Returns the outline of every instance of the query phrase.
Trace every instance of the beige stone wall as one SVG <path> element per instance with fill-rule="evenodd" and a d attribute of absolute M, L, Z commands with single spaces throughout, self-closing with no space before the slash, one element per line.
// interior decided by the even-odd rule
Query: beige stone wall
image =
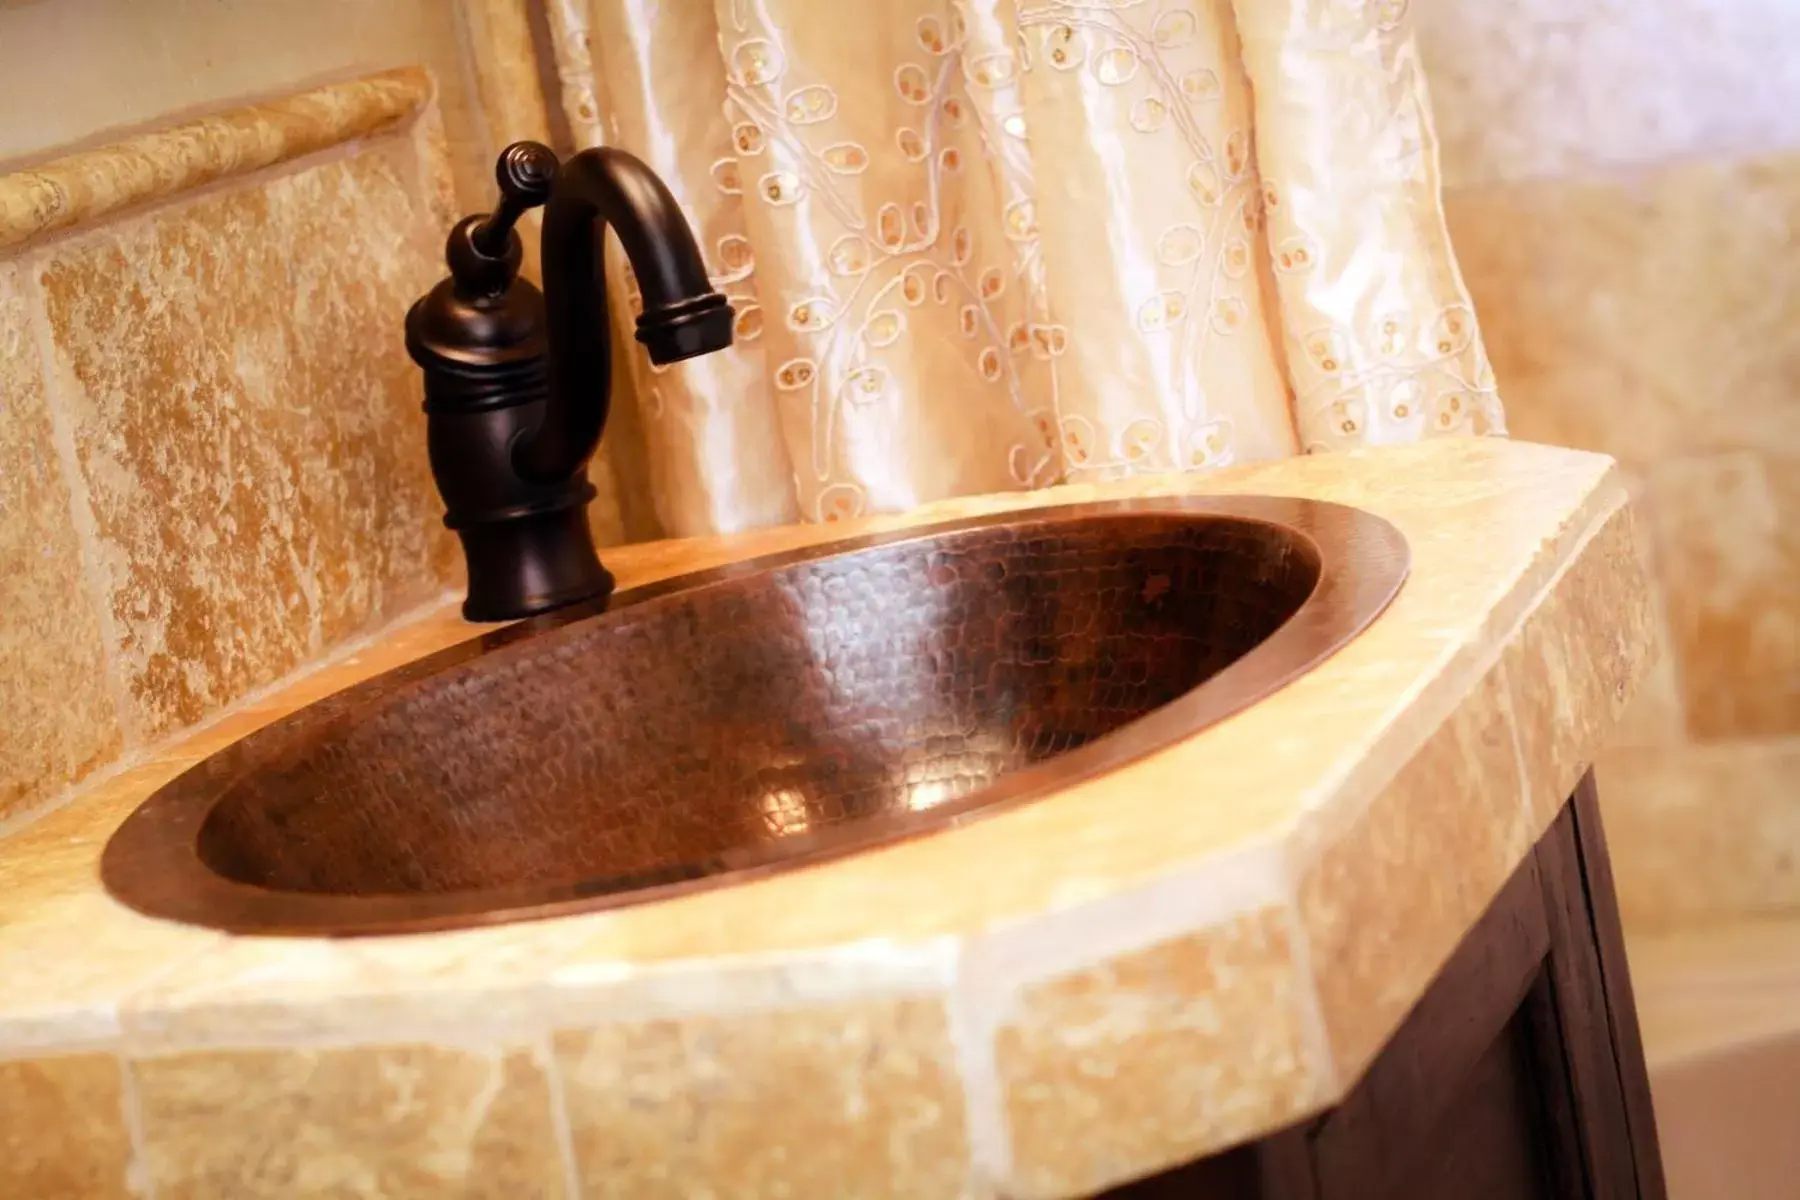
<path fill-rule="evenodd" d="M 0 6 L 0 484 L 0 835 L 42 810 L 75 785 L 330 654 L 453 586 L 460 566 L 426 467 L 418 374 L 404 353 L 400 328 L 407 306 L 440 276 L 442 235 L 458 214 L 488 204 L 496 139 L 549 134 L 522 0 L 37 0 Z M 596 504 L 597 534 L 618 541 L 616 508 Z"/>
<path fill-rule="evenodd" d="M 0 470 L 0 708 L 8 717 L 0 748 L 0 823 L 28 814 L 95 771 L 191 725 L 441 593 L 454 577 L 455 549 L 442 525 L 425 458 L 419 379 L 401 347 L 399 317 L 439 273 L 440 232 L 452 215 L 449 176 L 426 73 L 406 69 L 47 164 L 37 173 L 0 174 Z M 159 183 L 213 175 L 208 189 L 159 191 Z M 245 160 L 266 170 L 235 175 Z"/>
<path fill-rule="evenodd" d="M 1627 464 L 1638 492 L 1642 549 L 1659 581 L 1667 654 L 1599 772 L 1626 915 L 1641 925 L 1800 907 L 1800 70 L 1800 7 L 1787 0 L 1523 1 L 1435 0 L 1417 10 L 1443 143 L 1450 229 L 1481 321 L 1514 436 L 1605 451 Z"/>

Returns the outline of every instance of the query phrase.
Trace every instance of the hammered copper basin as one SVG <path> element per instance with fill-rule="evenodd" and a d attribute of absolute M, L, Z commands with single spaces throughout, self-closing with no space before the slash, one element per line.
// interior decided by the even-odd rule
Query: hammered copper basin
<path fill-rule="evenodd" d="M 453 927 L 620 904 L 817 860 L 930 831 L 1116 767 L 1256 701 L 1340 647 L 1384 608 L 1406 573 L 1405 543 L 1385 521 L 1343 506 L 1279 498 L 1194 498 L 1041 509 L 862 539 L 676 579 L 485 636 L 333 696 L 253 735 L 190 771 L 139 807 L 107 846 L 102 872 L 116 896 L 150 914 L 242 931 L 338 934 Z"/>

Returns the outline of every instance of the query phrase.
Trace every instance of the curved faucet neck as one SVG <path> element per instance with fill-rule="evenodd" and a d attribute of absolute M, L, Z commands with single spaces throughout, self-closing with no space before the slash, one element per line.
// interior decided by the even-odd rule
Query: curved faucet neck
<path fill-rule="evenodd" d="M 549 394 L 541 423 L 517 438 L 511 455 L 516 472 L 534 482 L 558 482 L 581 470 L 595 450 L 609 413 L 611 376 L 610 328 L 604 266 L 604 235 L 608 225 L 615 230 L 634 271 L 644 302 L 636 336 L 650 348 L 653 361 L 663 364 L 730 344 L 730 308 L 724 297 L 713 292 L 694 235 L 673 196 L 646 164 L 623 150 L 605 147 L 586 150 L 563 162 L 553 180 L 543 216 L 541 256 L 549 357 Z"/>

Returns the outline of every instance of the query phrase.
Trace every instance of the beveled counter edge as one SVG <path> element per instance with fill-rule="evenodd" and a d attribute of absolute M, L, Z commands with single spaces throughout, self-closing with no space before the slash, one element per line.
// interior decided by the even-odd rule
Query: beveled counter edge
<path fill-rule="evenodd" d="M 869 941 L 809 951 L 643 965 L 546 980 L 509 979 L 472 990 L 439 990 L 428 975 L 414 978 L 411 989 L 374 996 L 348 1020 L 343 996 L 323 1007 L 318 1028 L 297 1028 L 293 1003 L 247 1004 L 240 997 L 161 1009 L 147 980 L 119 995 L 117 1040 L 79 1038 L 0 1047 L 0 1059 L 97 1050 L 134 1061 L 175 1056 L 207 1047 L 374 1046 L 439 1037 L 458 1043 L 541 1039 L 550 1030 L 650 1021 L 711 1021 L 757 1013 L 876 1012 L 923 1002 L 941 1014 L 957 1058 L 956 1112 L 967 1122 L 970 1180 L 1024 1197 L 1078 1194 L 1257 1136 L 1327 1106 L 1348 1087 L 1358 1066 L 1354 1038 L 1333 1039 L 1317 988 L 1336 971 L 1330 955 L 1320 955 L 1299 898 L 1309 864 L 1363 826 L 1346 819 L 1338 836 L 1302 852 L 1285 844 L 1294 828 L 1230 854 L 1177 865 L 1163 878 L 1110 894 L 1098 907 L 1185 915 L 1176 921 L 1101 922 L 1104 946 L 1064 936 L 1099 908 L 1083 900 L 1032 917 L 1029 932 L 1001 929 L 918 944 Z M 994 1059 L 1002 1021 L 971 1009 L 970 988 L 985 978 L 990 985 L 977 1008 L 1008 1014 L 1028 992 L 1062 1003 L 1074 978 L 1077 991 L 1119 968 L 1134 946 L 1152 955 L 1177 942 L 1204 959 L 1221 925 L 1248 917 L 1281 941 L 1279 987 L 1308 980 L 1293 996 L 1303 1073 L 1286 1092 L 1231 1115 L 1236 1123 L 1182 1132 L 1130 1160 L 1075 1174 L 1023 1155 Z M 1534 623 L 1553 634 L 1563 588 L 1596 551 L 1614 556 L 1630 529 L 1617 470 L 1609 465 L 1585 477 L 1585 493 L 1485 625 L 1486 635 L 1447 647 L 1437 666 L 1376 743 L 1398 754 L 1368 754 L 1341 778 L 1322 780 L 1312 793 L 1320 803 L 1297 819 L 1368 812 L 1424 752 L 1464 710 L 1516 699 L 1507 675 L 1524 664 Z M 1626 698 L 1634 676 L 1626 653 L 1622 681 L 1601 715 L 1572 733 L 1572 756 L 1546 759 L 1556 778 L 1532 788 L 1516 718 L 1509 725 L 1523 801 L 1578 774 Z M 1005 943 L 1017 935 L 1056 943 L 1058 964 L 1006 954 Z M 1159 1061 L 1155 1040 L 1138 1039 L 1129 1068 Z M 1035 506 L 1046 499 L 1007 496 L 984 510 Z M 1216 887 L 1229 859 L 1238 862 L 1241 887 Z M 1436 970 L 1436 945 L 1426 938 L 1424 981 Z M 217 947 L 210 941 L 187 948 L 184 964 Z M 217 1037 L 194 1037 L 216 1017 L 225 1019 Z M 1503 858 L 1511 866 L 1531 843 L 1521 822 L 1518 853 Z M 438 1020 L 420 1024 L 419 1000 L 429 1002 Z M 342 944 L 315 947 L 326 966 Z M 1210 911 L 1209 923 L 1196 925 L 1196 903 Z M 1470 893 L 1476 916 L 1485 902 L 1476 886 Z M 1157 1119 L 1141 1107 L 1120 1119 Z M 1157 893 L 1177 897 L 1174 909 L 1153 900 Z"/>
<path fill-rule="evenodd" d="M 1434 674 L 1360 761 L 1282 834 L 1095 902 L 1134 918 L 1110 922 L 1099 939 L 1079 936 L 1086 910 L 1044 913 L 1027 928 L 970 937 L 953 1014 L 969 1047 L 964 1085 L 969 1094 L 1002 1096 L 998 1113 L 970 1112 L 984 1176 L 1003 1180 L 1021 1200 L 1082 1195 L 1236 1145 L 1316 1114 L 1346 1095 L 1555 816 L 1610 730 L 1657 650 L 1647 585 L 1632 543 L 1631 513 L 1620 473 L 1609 468 L 1540 559 L 1510 608 L 1491 613 L 1489 637 L 1451 646 Z M 1160 965 L 1202 962 L 1213 950 L 1213 935 L 1233 922 L 1257 921 L 1292 938 L 1287 969 L 1294 975 L 1292 1066 L 1286 1089 L 1204 1127 L 1179 1128 L 1178 1098 L 1138 1119 L 1165 1120 L 1171 1136 L 1154 1153 L 1118 1171 L 1067 1172 L 1072 1161 L 1053 1162 L 1078 1131 L 1055 1128 L 1026 1147 L 1008 1126 L 1004 1086 L 992 1078 L 992 1051 L 1027 996 L 1098 983 L 1121 962 L 1160 953 Z M 1589 716 L 1546 742 L 1518 713 L 1526 702 L 1511 681 L 1535 662 L 1548 689 L 1576 688 L 1579 704 L 1549 706 Z M 1624 625 L 1619 642 L 1592 670 L 1555 644 L 1585 598 L 1587 614 Z M 1140 1110 L 1159 1067 L 1147 1044 L 1121 1050 L 1107 1066 L 1109 1078 L 1135 1077 Z M 1166 923 L 1185 887 L 1184 909 L 1209 909 L 1211 920 Z M 1459 862 L 1455 873 L 1430 870 L 1439 854 Z M 983 955 L 1009 958 L 1017 967 L 995 973 Z M 1383 872 L 1344 870 L 1373 858 L 1385 864 Z M 1448 793 L 1468 800 L 1452 809 L 1435 803 Z M 1271 859 L 1272 870 L 1242 869 Z"/>
<path fill-rule="evenodd" d="M 1406 755 L 1390 779 L 1359 802 L 1350 794 L 1287 843 L 1289 871 L 1332 1049 L 1335 1101 L 1380 1052 L 1461 940 L 1558 815 L 1660 650 L 1625 498 L 1621 494 L 1599 515 L 1530 607 L 1480 655 L 1441 722 Z M 1333 871 L 1333 857 L 1347 854 L 1358 864 L 1383 861 L 1383 873 Z M 1345 936 L 1327 909 L 1352 909 L 1353 936 Z M 1612 646 L 1568 634 L 1584 625 L 1589 634 L 1617 633 Z M 1382 952 L 1374 962 L 1357 958 L 1373 948 Z M 1443 861 L 1457 864 L 1454 872 L 1431 869 Z"/>
<path fill-rule="evenodd" d="M 402 67 L 142 132 L 112 143 L 70 152 L 36 165 L 0 175 L 0 252 L 190 190 L 257 171 L 397 126 L 421 111 L 433 97 L 431 78 L 422 68 Z"/>

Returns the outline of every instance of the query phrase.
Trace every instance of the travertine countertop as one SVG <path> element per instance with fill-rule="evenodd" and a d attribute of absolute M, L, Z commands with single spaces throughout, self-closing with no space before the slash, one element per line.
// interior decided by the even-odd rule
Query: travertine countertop
<path fill-rule="evenodd" d="M 314 698 L 476 633 L 449 604 L 112 779 L 0 843 L 0 1061 L 0 1127 L 95 1166 L 89 1176 L 181 1195 L 307 1194 L 355 1177 L 360 1194 L 1042 1197 L 1078 1195 L 1272 1130 L 1327 1105 L 1353 1081 L 1551 818 L 1610 729 L 1651 652 L 1649 605 L 1619 478 L 1606 458 L 1501 440 L 1449 440 L 1232 470 L 947 502 L 901 518 L 632 547 L 606 554 L 622 586 L 857 532 L 1034 505 L 1175 492 L 1284 494 L 1342 501 L 1388 518 L 1409 538 L 1414 574 L 1388 613 L 1349 647 L 1269 700 L 1132 766 L 953 831 L 749 884 L 609 913 L 459 933 L 337 942 L 237 937 L 145 919 L 109 899 L 95 874 L 100 848 L 126 812 L 187 765 Z"/>

